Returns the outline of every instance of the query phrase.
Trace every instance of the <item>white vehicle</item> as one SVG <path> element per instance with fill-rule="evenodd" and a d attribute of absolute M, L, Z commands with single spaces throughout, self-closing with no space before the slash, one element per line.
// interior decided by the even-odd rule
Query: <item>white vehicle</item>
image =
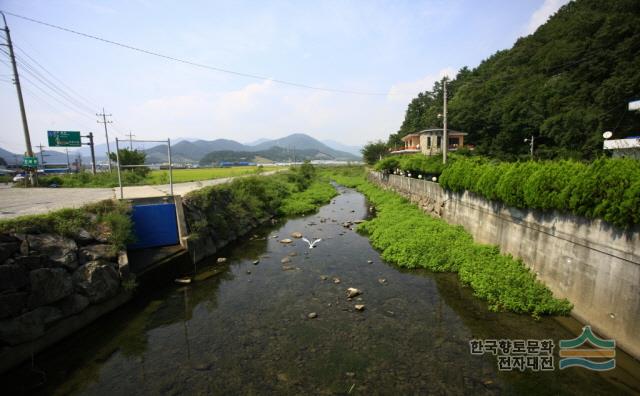
<path fill-rule="evenodd" d="M 15 177 L 14 175 L 13 182 L 20 182 L 24 180 L 25 178 L 26 177 L 22 174 L 17 174 Z"/>

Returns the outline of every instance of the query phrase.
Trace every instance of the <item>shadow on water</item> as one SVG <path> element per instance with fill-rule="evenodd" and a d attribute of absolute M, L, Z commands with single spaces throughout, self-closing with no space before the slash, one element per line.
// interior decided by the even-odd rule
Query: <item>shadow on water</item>
<path fill-rule="evenodd" d="M 342 223 L 367 217 L 367 204 L 360 193 L 340 187 L 340 195 L 314 215 L 291 219 L 274 226 L 258 229 L 242 241 L 197 264 L 195 282 L 187 286 L 168 286 L 148 293 L 36 357 L 35 364 L 47 374 L 47 385 L 35 391 L 45 394 L 381 394 L 617 394 L 637 392 L 637 378 L 637 362 L 634 376 L 618 368 L 605 376 L 581 369 L 547 372 L 499 372 L 494 356 L 470 356 L 468 341 L 473 338 L 552 339 L 572 338 L 576 336 L 551 317 L 536 321 L 527 316 L 489 312 L 486 305 L 459 283 L 455 274 L 436 274 L 420 270 L 405 271 L 384 263 L 366 239 Z M 17 391 L 28 382 L 29 364 L 1 379 Z M 310 239 L 323 238 L 316 248 L 310 249 L 305 242 L 295 239 L 290 245 L 277 242 L 297 230 Z M 362 289 L 362 294 L 349 301 L 346 297 L 347 287 Z M 227 265 L 215 264 L 216 257 L 228 257 Z M 355 311 L 355 304 L 365 304 L 364 312 Z M 318 316 L 312 320 L 307 316 L 312 312 Z"/>

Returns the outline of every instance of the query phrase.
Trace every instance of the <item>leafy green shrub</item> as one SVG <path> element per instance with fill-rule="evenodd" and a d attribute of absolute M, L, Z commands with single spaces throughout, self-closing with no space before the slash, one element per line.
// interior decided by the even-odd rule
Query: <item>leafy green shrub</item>
<path fill-rule="evenodd" d="M 573 213 L 590 218 L 601 218 L 606 221 L 622 227 L 634 224 L 632 220 L 638 218 L 640 210 L 638 206 L 633 207 L 629 204 L 634 201 L 632 188 L 640 179 L 640 161 L 626 158 L 600 158 L 590 164 L 580 172 L 574 175 L 562 194 L 564 198 L 568 200 L 568 207 Z"/>
<path fill-rule="evenodd" d="M 414 175 L 422 174 L 425 175 L 440 175 L 444 167 L 441 156 L 426 156 L 422 154 L 403 155 L 400 159 L 400 168 L 405 171 L 407 171 Z"/>
<path fill-rule="evenodd" d="M 454 161 L 445 167 L 440 177 L 440 184 L 446 189 L 456 192 L 463 192 L 465 189 L 473 192 L 478 192 L 477 183 L 485 168 L 483 168 L 487 160 L 481 157 L 470 159 L 463 159 Z"/>
<path fill-rule="evenodd" d="M 563 198 L 562 192 L 569 184 L 573 177 L 581 173 L 587 166 L 579 162 L 566 160 L 568 161 L 553 161 L 545 162 L 536 170 L 531 174 L 524 184 L 523 189 L 526 206 L 532 208 L 546 210 L 558 209 L 559 210 L 565 210 L 569 209 L 567 200 Z"/>
<path fill-rule="evenodd" d="M 476 184 L 476 190 L 475 192 L 490 200 L 497 200 L 497 184 L 504 172 L 508 169 L 509 165 L 508 163 L 500 163 L 496 165 L 488 164 L 483 165 L 483 166 Z"/>
<path fill-rule="evenodd" d="M 538 163 L 531 161 L 524 162 L 512 163 L 501 176 L 496 186 L 496 197 L 508 205 L 520 208 L 526 207 L 525 202 L 523 187 L 528 178 L 539 168 Z"/>
<path fill-rule="evenodd" d="M 589 218 L 600 218 L 617 226 L 625 228 L 640 224 L 640 209 L 638 193 L 640 178 L 640 161 L 627 158 L 600 158 L 589 164 L 582 163 L 570 160 L 537 162 L 530 161 L 510 163 L 505 162 L 495 163 L 474 157 L 472 158 L 460 158 L 445 167 L 440 178 L 441 185 L 446 189 L 457 192 L 468 190 L 479 194 L 490 200 L 497 200 L 514 207 L 547 210 L 558 210 Z"/>
<path fill-rule="evenodd" d="M 379 161 L 375 164 L 374 168 L 379 171 L 383 171 L 392 172 L 400 166 L 399 159 L 399 157 L 395 156 L 389 156 L 391 157 L 386 157 Z"/>

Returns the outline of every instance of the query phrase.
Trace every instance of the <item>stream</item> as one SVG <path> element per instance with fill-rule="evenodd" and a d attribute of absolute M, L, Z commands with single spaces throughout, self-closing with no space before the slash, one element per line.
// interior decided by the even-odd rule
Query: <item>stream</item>
<path fill-rule="evenodd" d="M 557 347 L 555 371 L 498 371 L 495 355 L 470 355 L 470 339 L 553 339 L 557 346 L 560 339 L 576 338 L 581 326 L 572 319 L 545 317 L 539 320 L 523 315 L 491 311 L 451 274 L 399 269 L 382 261 L 365 236 L 341 224 L 368 217 L 368 206 L 363 194 L 339 186 L 339 195 L 313 215 L 286 220 L 274 226 L 262 228 L 197 265 L 198 273 L 192 285 L 169 285 L 138 298 L 37 356 L 29 376 L 45 382 L 35 393 L 98 395 L 143 394 L 514 394 L 632 394 L 640 391 L 638 362 L 617 350 L 618 368 L 602 374 L 581 368 L 557 369 Z M 311 240 L 323 238 L 312 250 L 304 241 L 290 236 L 298 231 Z M 353 286 L 363 293 L 348 301 L 346 289 Z M 16 374 L 12 390 L 19 389 L 20 375 Z M 218 257 L 227 257 L 225 264 L 215 264 Z M 291 244 L 279 243 L 282 238 L 292 238 Z M 365 305 L 363 312 L 355 310 L 355 304 Z M 291 262 L 280 263 L 287 256 Z"/>

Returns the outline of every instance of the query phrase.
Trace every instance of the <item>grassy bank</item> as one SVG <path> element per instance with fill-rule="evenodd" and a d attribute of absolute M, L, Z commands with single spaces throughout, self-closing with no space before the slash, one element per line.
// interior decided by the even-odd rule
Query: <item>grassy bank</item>
<path fill-rule="evenodd" d="M 259 166 L 237 166 L 239 167 L 216 168 L 182 169 L 176 169 L 172 171 L 173 183 L 208 180 L 222 178 L 241 176 L 246 175 L 257 175 L 265 171 L 278 170 L 284 169 L 287 167 L 270 167 L 266 168 Z M 73 188 L 82 187 L 118 187 L 118 180 L 117 171 L 110 172 L 101 172 L 95 175 L 88 172 L 84 172 L 76 174 L 61 175 L 41 176 L 39 181 L 41 186 L 47 186 L 54 184 L 60 187 L 69 187 Z M 122 172 L 123 184 L 127 186 L 132 185 L 146 185 L 169 184 L 168 170 L 154 170 L 144 174 L 139 172 L 125 171 Z"/>
<path fill-rule="evenodd" d="M 132 230 L 133 225 L 128 213 L 129 209 L 126 204 L 110 200 L 105 200 L 75 209 L 63 209 L 40 215 L 31 215 L 0 221 L 0 233 L 26 233 L 37 234 L 46 233 L 57 234 L 72 238 L 82 230 L 87 231 L 93 235 L 100 235 L 106 238 L 108 242 L 118 249 L 124 249 L 127 243 L 133 240 Z"/>
<path fill-rule="evenodd" d="M 433 271 L 446 272 L 457 272 L 460 280 L 471 287 L 476 295 L 488 302 L 492 310 L 507 310 L 519 313 L 529 313 L 536 317 L 545 314 L 568 314 L 573 306 L 566 300 L 555 299 L 552 294 L 521 261 L 500 253 L 498 247 L 475 243 L 471 235 L 460 226 L 453 226 L 440 219 L 431 217 L 399 195 L 381 189 L 366 181 L 362 169 L 333 169 L 332 178 L 337 182 L 344 185 L 358 188 L 376 206 L 377 214 L 375 218 L 360 225 L 359 230 L 367 233 L 373 246 L 382 252 L 382 257 L 387 261 L 403 267 L 412 268 L 425 268 Z"/>
<path fill-rule="evenodd" d="M 327 203 L 336 193 L 335 189 L 330 185 L 328 179 L 316 174 L 316 169 L 307 163 L 288 172 L 266 177 L 250 177 L 238 179 L 228 184 L 206 187 L 186 195 L 184 199 L 190 231 L 199 237 L 209 237 L 215 240 L 226 240 L 234 235 L 239 235 L 244 231 L 255 226 L 268 217 L 298 215 L 314 211 L 321 205 Z"/>

